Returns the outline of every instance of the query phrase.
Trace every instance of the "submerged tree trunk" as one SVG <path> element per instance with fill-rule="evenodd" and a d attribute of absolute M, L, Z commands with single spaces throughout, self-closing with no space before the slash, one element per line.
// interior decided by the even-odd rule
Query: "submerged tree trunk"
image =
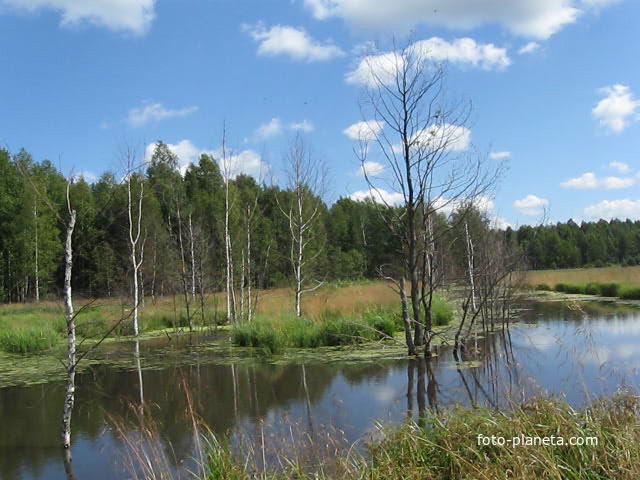
<path fill-rule="evenodd" d="M 75 397 L 76 348 L 76 337 L 74 309 L 72 299 L 72 294 L 71 281 L 73 261 L 72 238 L 76 220 L 76 210 L 70 210 L 70 218 L 67 225 L 65 247 L 64 299 L 66 319 L 68 356 L 66 370 L 67 368 L 67 382 L 65 398 L 63 409 L 62 428 L 62 444 L 63 448 L 68 449 L 71 444 L 71 420 Z"/>

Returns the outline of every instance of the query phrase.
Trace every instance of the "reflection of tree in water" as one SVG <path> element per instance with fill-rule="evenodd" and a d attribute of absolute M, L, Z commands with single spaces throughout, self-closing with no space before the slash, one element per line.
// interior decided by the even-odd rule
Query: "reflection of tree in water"
<path fill-rule="evenodd" d="M 217 434 L 229 433 L 240 423 L 256 424 L 267 417 L 270 411 L 294 405 L 306 405 L 308 421 L 312 417 L 311 406 L 319 400 L 341 369 L 334 366 L 315 364 L 306 366 L 303 379 L 302 365 L 278 365 L 249 362 L 237 365 L 199 365 L 170 367 L 164 370 L 145 370 L 143 378 L 144 401 L 158 425 L 161 436 L 170 443 L 177 459 L 190 458 L 193 438 L 186 416 L 187 404 L 185 393 L 180 387 L 183 381 L 189 385 L 195 409 L 204 422 Z M 47 463 L 60 461 L 59 438 L 59 406 L 64 394 L 64 383 L 57 382 L 44 385 L 0 389 L 0 417 L 4 425 L 0 432 L 0 478 L 20 478 L 20 468 L 27 468 L 37 477 Z M 120 371 L 105 367 L 98 367 L 77 376 L 77 407 L 74 413 L 74 436 L 82 436 L 83 440 L 96 441 L 104 434 L 104 428 L 110 421 L 108 417 L 135 420 L 136 416 L 130 407 L 140 403 L 140 378 L 138 370 Z"/>

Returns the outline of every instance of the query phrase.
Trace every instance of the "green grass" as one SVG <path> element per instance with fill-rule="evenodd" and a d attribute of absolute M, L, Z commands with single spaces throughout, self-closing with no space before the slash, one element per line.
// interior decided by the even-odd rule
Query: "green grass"
<path fill-rule="evenodd" d="M 314 348 L 328 346 L 338 346 L 365 343 L 393 337 L 396 332 L 403 330 L 401 315 L 394 309 L 378 307 L 367 310 L 359 315 L 346 317 L 338 310 L 326 309 L 319 315 L 313 318 L 299 318 L 292 315 L 282 315 L 278 317 L 258 317 L 251 322 L 235 325 L 232 330 L 232 340 L 235 345 L 246 347 L 257 347 L 269 354 L 279 353 L 288 348 Z M 433 300 L 432 311 L 434 326 L 441 326 L 449 324 L 453 318 L 454 312 L 450 304 L 437 295 Z"/>
<path fill-rule="evenodd" d="M 279 353 L 286 348 L 314 348 L 324 346 L 334 346 L 354 344 L 368 342 L 392 336 L 394 332 L 398 330 L 397 314 L 390 310 L 376 309 L 366 312 L 360 317 L 344 318 L 338 311 L 326 310 L 318 317 L 313 319 L 296 317 L 292 315 L 282 315 L 278 317 L 258 317 L 251 322 L 245 323 L 235 326 L 232 330 L 232 337 L 233 343 L 239 346 L 259 347 L 269 354 Z"/>
<path fill-rule="evenodd" d="M 31 326 L 9 330 L 0 331 L 0 350 L 10 353 L 22 354 L 26 354 L 38 352 L 46 350 L 56 345 L 63 337 L 50 326 L 41 326 L 29 327 Z"/>

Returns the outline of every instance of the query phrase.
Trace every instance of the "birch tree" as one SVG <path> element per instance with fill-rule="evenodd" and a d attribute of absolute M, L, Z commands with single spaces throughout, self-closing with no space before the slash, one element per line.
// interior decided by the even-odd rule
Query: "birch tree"
<path fill-rule="evenodd" d="M 313 265 L 322 251 L 322 245 L 313 245 L 317 239 L 319 220 L 323 206 L 321 195 L 325 193 L 326 170 L 322 162 L 314 156 L 302 137 L 298 134 L 293 141 L 285 158 L 285 171 L 287 178 L 287 187 L 290 191 L 288 203 L 280 203 L 280 209 L 288 222 L 290 237 L 290 260 L 294 282 L 295 296 L 295 312 L 298 317 L 302 316 L 302 296 L 320 287 L 323 282 L 313 277 Z"/>
<path fill-rule="evenodd" d="M 130 247 L 130 253 L 133 281 L 133 319 L 134 335 L 137 337 L 139 333 L 139 295 L 140 291 L 139 284 L 139 274 L 140 268 L 143 262 L 144 254 L 145 239 L 141 239 L 141 232 L 142 210 L 144 191 L 144 184 L 142 180 L 138 181 L 138 198 L 136 202 L 132 197 L 132 183 L 136 177 L 129 172 L 127 183 L 127 197 L 128 201 L 127 205 L 128 219 L 128 235 Z M 133 211 L 136 207 L 137 203 L 137 211 Z"/>
<path fill-rule="evenodd" d="M 67 210 L 69 217 L 66 224 L 64 258 L 64 300 L 66 321 L 67 339 L 66 390 L 63 409 L 62 424 L 62 445 L 64 449 L 69 449 L 71 444 L 71 421 L 73 409 L 75 401 L 75 376 L 77 364 L 76 351 L 76 330 L 74 309 L 72 297 L 72 288 L 71 284 L 73 264 L 73 245 L 72 241 L 76 222 L 76 210 L 72 208 L 69 196 L 70 181 L 67 186 Z"/>

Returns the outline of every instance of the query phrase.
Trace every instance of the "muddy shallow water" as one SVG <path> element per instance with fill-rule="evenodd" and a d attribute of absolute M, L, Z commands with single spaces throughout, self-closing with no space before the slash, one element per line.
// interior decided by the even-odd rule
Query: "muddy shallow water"
<path fill-rule="evenodd" d="M 125 420 L 133 418 L 133 408 L 142 402 L 151 413 L 166 447 L 170 465 L 190 464 L 193 454 L 193 432 L 185 413 L 188 408 L 184 387 L 189 389 L 194 409 L 215 434 L 229 434 L 234 441 L 258 442 L 268 450 L 282 448 L 283 437 L 319 437 L 330 434 L 348 444 L 376 432 L 376 425 L 401 423 L 409 415 L 416 419 L 422 410 L 445 408 L 454 404 L 500 406 L 534 395 L 559 395 L 578 406 L 592 396 L 614 394 L 622 385 L 635 390 L 640 384 L 640 310 L 593 303 L 573 304 L 549 303 L 532 305 L 507 334 L 497 333 L 487 338 L 469 342 L 460 364 L 455 360 L 450 349 L 445 348 L 429 363 L 401 358 L 322 362 L 316 354 L 285 363 L 268 358 L 229 355 L 226 347 L 204 348 L 209 341 L 221 342 L 220 338 L 176 339 L 156 339 L 141 343 L 141 375 L 137 368 L 133 342 L 109 345 L 100 353 L 110 362 L 93 366 L 77 376 L 76 406 L 73 417 L 73 466 L 78 480 L 124 479 L 129 477 L 122 465 L 124 447 L 112 424 L 115 420 L 135 432 L 137 427 Z M 64 391 L 63 382 L 55 380 L 35 385 L 0 387 L 0 479 L 67 479 L 59 447 L 60 412 Z"/>

